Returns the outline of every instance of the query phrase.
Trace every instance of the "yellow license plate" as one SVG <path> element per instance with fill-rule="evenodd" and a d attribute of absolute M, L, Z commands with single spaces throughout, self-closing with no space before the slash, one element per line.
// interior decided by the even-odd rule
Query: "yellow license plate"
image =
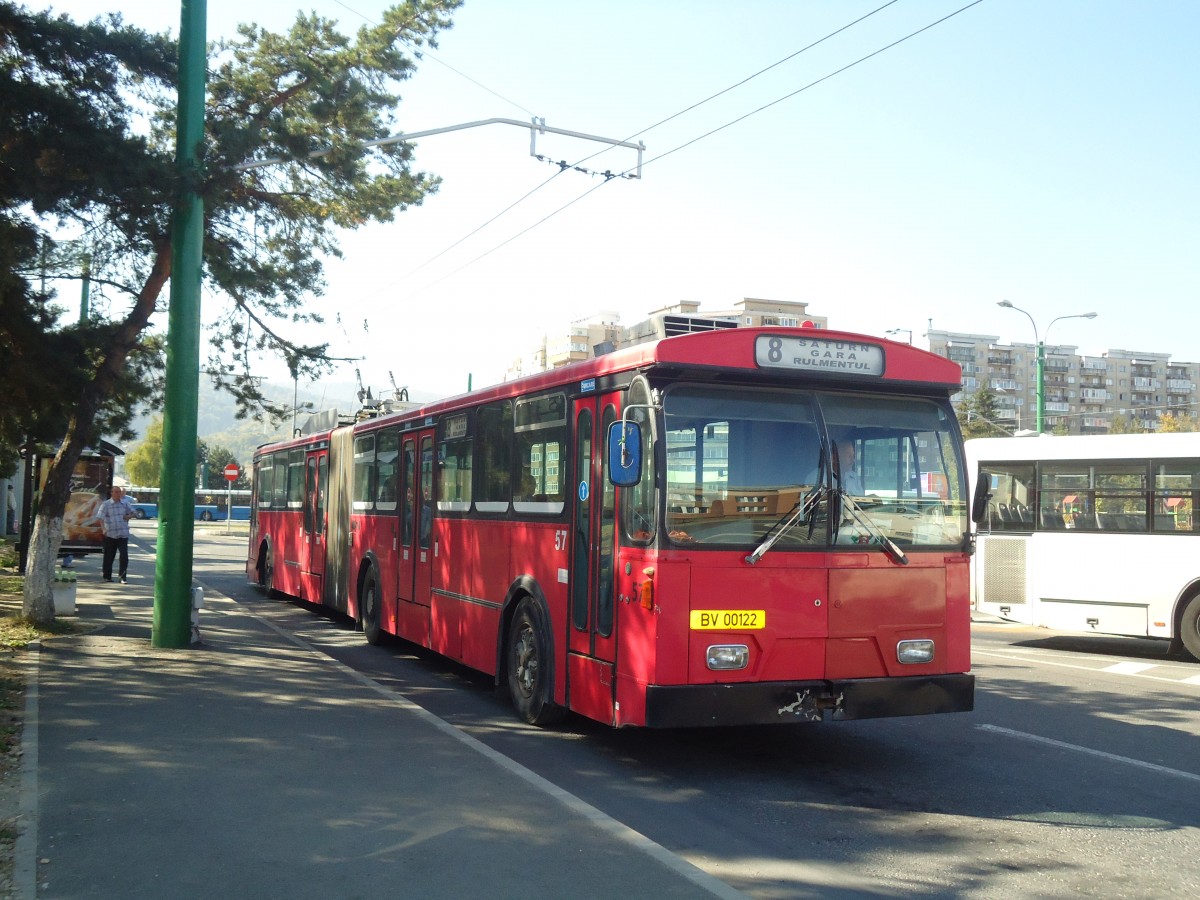
<path fill-rule="evenodd" d="M 765 610 L 693 610 L 690 614 L 690 629 L 695 630 L 760 630 L 765 628 Z"/>

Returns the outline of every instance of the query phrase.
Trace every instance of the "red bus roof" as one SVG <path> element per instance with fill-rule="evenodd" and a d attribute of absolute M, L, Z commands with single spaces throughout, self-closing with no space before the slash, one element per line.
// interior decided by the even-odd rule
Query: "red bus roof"
<path fill-rule="evenodd" d="M 911 345 L 877 337 L 825 329 L 771 327 L 767 328 L 735 328 L 681 335 L 641 344 L 462 395 L 432 402 L 425 407 L 430 413 L 463 403 L 469 397 L 472 402 L 486 401 L 643 368 L 668 365 L 674 368 L 711 369 L 765 373 L 773 370 L 771 365 L 759 363 L 756 354 L 760 343 L 776 339 L 785 344 L 780 353 L 791 349 L 803 354 L 808 365 L 789 365 L 782 359 L 773 369 L 776 375 L 804 375 L 830 382 L 853 380 L 860 384 L 874 382 L 933 386 L 953 394 L 961 388 L 961 367 L 955 362 Z"/>
<path fill-rule="evenodd" d="M 373 420 L 421 417 L 457 408 L 467 403 L 477 404 L 649 367 L 668 367 L 681 370 L 741 372 L 812 382 L 827 386 L 840 383 L 866 387 L 873 383 L 930 387 L 950 395 L 961 389 L 961 369 L 957 363 L 922 349 L 880 337 L 823 329 L 770 327 L 766 328 L 734 328 L 676 336 L 633 346 L 550 370 L 441 400 Z M 275 449 L 307 443 L 320 435 L 309 435 L 271 445 Z"/>

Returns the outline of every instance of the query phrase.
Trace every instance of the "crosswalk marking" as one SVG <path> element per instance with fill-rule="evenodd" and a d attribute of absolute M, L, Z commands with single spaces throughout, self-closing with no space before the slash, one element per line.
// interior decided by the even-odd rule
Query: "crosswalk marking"
<path fill-rule="evenodd" d="M 1122 674 L 1136 674 L 1157 667 L 1157 664 L 1152 664 L 1124 661 L 1104 668 L 1103 671 L 1111 673 Z"/>
<path fill-rule="evenodd" d="M 1105 666 L 1099 665 L 1103 660 L 1097 657 L 1092 665 L 1087 663 L 1088 656 L 1075 654 L 1064 658 L 1057 658 L 1050 652 L 1023 648 L 1005 647 L 1002 651 L 975 644 L 971 647 L 972 658 L 982 663 L 989 659 L 1003 659 L 1021 663 L 1096 673 L 1115 674 L 1177 685 L 1200 686 L 1200 675 L 1189 675 L 1182 678 L 1175 674 L 1190 669 L 1194 671 L 1194 666 L 1124 661 Z"/>

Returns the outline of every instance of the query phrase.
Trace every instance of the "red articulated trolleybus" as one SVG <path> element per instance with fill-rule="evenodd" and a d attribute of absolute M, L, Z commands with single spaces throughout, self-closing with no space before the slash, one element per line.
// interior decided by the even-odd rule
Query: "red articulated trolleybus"
<path fill-rule="evenodd" d="M 371 644 L 395 635 L 496 677 L 526 722 L 548 724 L 569 710 L 614 726 L 673 727 L 851 719 L 971 711 L 975 679 L 969 672 L 969 555 L 972 548 L 961 435 L 948 399 L 960 386 L 959 366 L 906 344 L 848 333 L 781 328 L 737 328 L 667 338 L 425 406 L 339 424 L 257 450 L 247 575 L 264 588 L 335 608 L 358 621 Z"/>

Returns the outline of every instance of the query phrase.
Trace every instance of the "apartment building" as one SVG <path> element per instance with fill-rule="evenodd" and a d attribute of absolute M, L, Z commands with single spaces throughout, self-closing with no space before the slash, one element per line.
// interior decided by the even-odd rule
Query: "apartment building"
<path fill-rule="evenodd" d="M 1147 429 L 1156 429 L 1161 413 L 1200 415 L 1200 363 L 1172 361 L 1170 354 L 1112 349 L 1098 356 L 1080 355 L 1075 344 L 1047 344 L 1045 348 L 1045 429 L 1063 429 L 1072 434 L 1097 434 L 1109 432 L 1116 417 L 1127 417 Z M 625 328 L 616 312 L 603 312 L 571 323 L 564 334 L 544 337 L 539 345 L 509 368 L 506 379 L 549 369 L 625 346 L 687 333 L 737 327 L 778 326 L 828 328 L 828 317 L 811 315 L 805 302 L 744 298 L 726 310 L 701 313 L 699 302 L 684 301 L 652 311 L 646 319 Z M 994 391 L 1002 416 L 1000 424 L 1015 431 L 1036 428 L 1037 350 L 1035 343 L 1001 343 L 998 335 L 930 330 L 926 334 L 929 350 L 957 362 L 962 367 L 964 391 L 954 398 L 954 404 L 986 384 Z"/>
<path fill-rule="evenodd" d="M 1045 345 L 1045 429 L 1063 429 L 1072 434 L 1098 434 L 1110 431 L 1114 418 L 1127 417 L 1148 429 L 1156 429 L 1160 414 L 1167 413 L 1196 415 L 1200 410 L 1200 363 L 1172 361 L 1169 354 L 1113 349 L 1098 356 L 1080 355 L 1075 345 L 1051 344 Z M 955 403 L 986 385 L 992 388 L 1003 417 L 999 424 L 1018 430 L 1036 427 L 1037 349 L 1033 343 L 1000 343 L 999 336 L 931 330 L 927 334 L 930 350 L 959 363 L 963 370 L 964 392 L 953 399 Z"/>
<path fill-rule="evenodd" d="M 565 334 L 545 336 L 531 351 L 511 364 L 505 376 L 506 380 L 558 367 L 620 348 L 676 335 L 727 328 L 764 326 L 827 327 L 827 317 L 810 315 L 804 302 L 744 298 L 729 309 L 701 314 L 699 301 L 683 301 L 655 310 L 644 320 L 626 328 L 620 324 L 619 315 L 611 311 L 603 312 L 571 322 Z"/>

